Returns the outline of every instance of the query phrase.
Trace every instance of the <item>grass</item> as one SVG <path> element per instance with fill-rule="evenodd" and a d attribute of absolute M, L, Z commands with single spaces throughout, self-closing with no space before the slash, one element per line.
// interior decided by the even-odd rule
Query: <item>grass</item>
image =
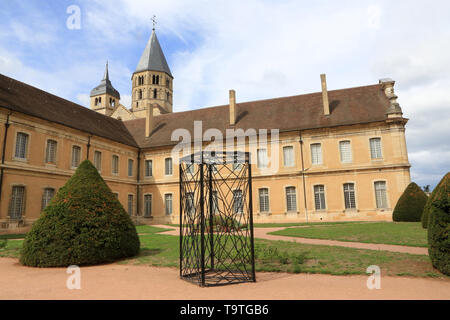
<path fill-rule="evenodd" d="M 375 222 L 373 223 L 343 224 L 335 225 L 329 225 L 325 227 L 315 226 L 296 228 L 290 228 L 270 233 L 270 234 L 277 235 L 297 237 L 334 240 L 367 243 L 401 245 L 419 247 L 427 247 L 427 231 L 421 227 L 421 223 L 417 222 Z"/>
<path fill-rule="evenodd" d="M 255 263 L 256 271 L 302 273 L 316 273 L 338 275 L 345 275 L 356 274 L 365 275 L 367 267 L 371 265 L 378 265 L 381 269 L 382 275 L 399 276 L 429 277 L 438 278 L 446 277 L 433 268 L 428 256 L 384 251 L 368 250 L 331 246 L 309 245 L 286 241 L 275 241 L 255 239 Z M 167 267 L 179 267 L 179 237 L 159 234 L 167 229 L 148 226 L 137 226 L 141 244 L 141 251 L 137 257 L 123 260 L 117 263 Z M 0 248 L 0 257 L 9 257 L 18 258 L 23 240 L 6 240 L 5 248 Z"/>
<path fill-rule="evenodd" d="M 24 239 L 26 235 L 27 234 L 1 234 L 0 236 L 0 240 L 5 239 Z"/>
<path fill-rule="evenodd" d="M 372 222 L 358 221 L 342 221 L 338 222 L 314 222 L 304 223 L 306 222 L 300 223 L 255 223 L 254 226 L 256 228 L 265 228 L 286 227 L 291 227 L 300 226 L 298 227 L 312 226 L 327 225 L 325 226 L 331 225 L 352 224 L 366 223 L 370 223 Z"/>

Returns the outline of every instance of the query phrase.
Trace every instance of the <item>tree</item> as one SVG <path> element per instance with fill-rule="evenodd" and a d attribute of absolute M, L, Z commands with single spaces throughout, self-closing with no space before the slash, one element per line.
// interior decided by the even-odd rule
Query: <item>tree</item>
<path fill-rule="evenodd" d="M 408 186 L 403 193 L 399 199 L 394 209 L 393 214 L 393 221 L 413 222 L 417 222 L 421 220 L 423 209 L 428 198 L 426 194 L 423 191 L 416 183 L 412 182 Z"/>
<path fill-rule="evenodd" d="M 430 196 L 429 196 L 427 201 L 424 207 L 421 218 L 422 226 L 425 229 L 427 229 L 429 222 L 429 217 L 431 209 L 431 205 L 433 201 L 435 195 L 439 185 L 444 182 L 445 178 L 448 174 L 447 172 L 447 175 L 443 177 L 436 187 L 434 189 Z"/>
<path fill-rule="evenodd" d="M 24 240 L 20 261 L 23 265 L 42 267 L 53 267 L 75 265 L 90 265 L 115 261 L 115 260 L 136 255 L 139 251 L 140 244 L 135 227 L 125 210 L 89 160 L 82 162 L 76 172 L 58 192 L 54 198 L 41 214 L 40 218 L 35 222 Z"/>
<path fill-rule="evenodd" d="M 450 171 L 444 177 L 436 188 L 434 197 L 432 201 L 429 215 L 428 234 L 429 255 L 432 262 L 433 266 L 446 275 L 450 275 L 450 241 L 449 237 L 450 225 Z"/>

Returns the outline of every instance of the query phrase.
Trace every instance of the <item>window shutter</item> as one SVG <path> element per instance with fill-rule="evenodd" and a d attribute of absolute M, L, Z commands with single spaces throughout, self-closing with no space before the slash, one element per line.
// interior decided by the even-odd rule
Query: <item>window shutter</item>
<path fill-rule="evenodd" d="M 322 153 L 321 144 L 319 143 L 315 144 L 311 144 L 311 148 L 312 164 L 322 164 Z"/>
<path fill-rule="evenodd" d="M 340 151 L 341 161 L 346 163 L 351 162 L 352 162 L 352 156 L 351 145 L 350 141 L 343 141 L 339 142 Z"/>

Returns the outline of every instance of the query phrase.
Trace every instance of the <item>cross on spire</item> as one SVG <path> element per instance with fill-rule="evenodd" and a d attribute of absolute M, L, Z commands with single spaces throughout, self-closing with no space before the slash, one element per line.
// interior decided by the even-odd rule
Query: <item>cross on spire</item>
<path fill-rule="evenodd" d="M 155 25 L 157 24 L 156 17 L 154 14 L 153 17 L 152 16 L 151 20 L 153 24 L 153 30 L 155 30 Z"/>

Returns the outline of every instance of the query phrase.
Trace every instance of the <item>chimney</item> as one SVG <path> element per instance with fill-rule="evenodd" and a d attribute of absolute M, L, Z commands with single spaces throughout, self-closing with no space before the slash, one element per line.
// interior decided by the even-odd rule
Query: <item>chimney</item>
<path fill-rule="evenodd" d="M 329 104 L 326 79 L 326 74 L 322 74 L 320 75 L 321 79 L 322 91 L 322 95 L 323 105 L 324 115 L 330 115 Z"/>
<path fill-rule="evenodd" d="M 235 90 L 229 90 L 229 105 L 230 121 L 230 125 L 235 125 L 236 121 L 237 112 L 236 101 Z"/>
<path fill-rule="evenodd" d="M 145 136 L 148 138 L 153 130 L 154 121 L 153 110 L 153 106 L 151 103 L 147 103 L 146 114 L 146 115 Z"/>

